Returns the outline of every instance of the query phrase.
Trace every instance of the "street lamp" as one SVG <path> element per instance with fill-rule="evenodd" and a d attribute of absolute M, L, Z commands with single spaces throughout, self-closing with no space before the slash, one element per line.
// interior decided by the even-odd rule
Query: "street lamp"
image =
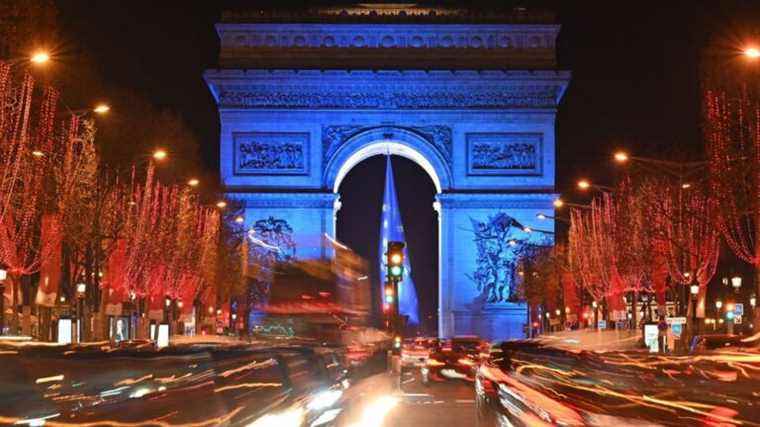
<path fill-rule="evenodd" d="M 168 155 L 167 151 L 166 151 L 162 149 L 158 149 L 153 152 L 152 156 L 155 160 L 160 161 L 164 160 L 166 159 Z"/>
<path fill-rule="evenodd" d="M 196 187 L 199 185 L 200 181 L 196 178 L 193 178 L 189 179 L 187 184 L 191 187 Z"/>
<path fill-rule="evenodd" d="M 734 287 L 735 292 L 738 292 L 742 285 L 742 279 L 740 276 L 736 275 L 731 278 L 731 282 L 733 289 Z"/>
<path fill-rule="evenodd" d="M 619 152 L 614 153 L 614 160 L 618 163 L 624 163 L 628 161 L 629 157 L 627 153 L 623 151 L 617 151 Z"/>
<path fill-rule="evenodd" d="M 105 114 L 109 112 L 110 110 L 110 106 L 106 104 L 102 103 L 97 105 L 93 108 L 93 112 L 97 114 Z"/>
<path fill-rule="evenodd" d="M 692 295 L 695 299 L 699 292 L 699 285 L 697 284 L 692 284 L 690 288 L 691 295 Z"/>
<path fill-rule="evenodd" d="M 547 216 L 546 215 L 542 213 L 539 213 L 535 216 L 539 219 L 542 220 L 546 220 L 547 218 Z"/>
<path fill-rule="evenodd" d="M 717 300 L 715 303 L 715 306 L 717 310 L 721 310 L 723 304 L 721 300 Z"/>
<path fill-rule="evenodd" d="M 221 209 L 224 209 L 227 205 L 228 204 L 224 201 L 220 201 L 216 203 L 216 206 Z"/>
<path fill-rule="evenodd" d="M 244 218 L 242 216 L 238 216 L 235 218 L 235 222 L 239 224 L 240 224 L 244 223 Z"/>
<path fill-rule="evenodd" d="M 78 313 L 77 318 L 78 342 L 83 342 L 84 321 L 84 300 L 86 292 L 86 284 L 83 282 L 81 282 L 76 285 L 76 294 L 78 303 L 77 308 Z"/>
<path fill-rule="evenodd" d="M 553 201 L 553 204 L 555 208 L 559 208 L 563 207 L 564 203 L 564 201 L 560 198 L 558 198 Z"/>
<path fill-rule="evenodd" d="M 50 54 L 44 51 L 37 51 L 31 55 L 30 60 L 33 63 L 39 65 L 47 63 L 50 59 Z"/>
<path fill-rule="evenodd" d="M 586 179 L 582 179 L 578 181 L 577 186 L 578 188 L 582 190 L 586 190 L 590 188 L 591 187 L 591 183 L 587 180 Z"/>
<path fill-rule="evenodd" d="M 748 58 L 754 60 L 760 58 L 760 51 L 758 48 L 754 47 L 749 47 L 744 50 L 743 54 Z"/>

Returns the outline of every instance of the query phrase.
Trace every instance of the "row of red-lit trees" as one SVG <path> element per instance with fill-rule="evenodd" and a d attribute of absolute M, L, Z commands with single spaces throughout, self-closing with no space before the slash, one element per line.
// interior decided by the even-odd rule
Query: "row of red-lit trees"
<path fill-rule="evenodd" d="M 50 338 L 49 327 L 54 307 L 74 304 L 78 297 L 85 307 L 84 314 L 97 312 L 101 317 L 107 305 L 124 303 L 153 310 L 164 310 L 168 305 L 189 311 L 193 308 L 210 307 L 228 300 L 240 282 L 239 240 L 234 238 L 241 230 L 232 230 L 221 209 L 204 205 L 199 194 L 190 186 L 162 183 L 157 177 L 155 159 L 133 167 L 130 176 L 117 176 L 100 162 L 95 142 L 96 132 L 92 121 L 78 114 L 63 114 L 56 89 L 37 86 L 28 73 L 14 69 L 10 64 L 0 62 L 0 263 L 7 272 L 4 294 L 13 307 L 8 325 L 3 307 L 1 320 L 14 331 L 19 330 L 19 305 L 23 294 L 32 299 L 39 322 L 41 338 Z M 102 327 L 91 338 L 101 337 Z"/>
<path fill-rule="evenodd" d="M 627 176 L 613 189 L 595 198 L 587 208 L 571 210 L 569 238 L 565 269 L 582 290 L 606 310 L 614 313 L 618 319 L 626 319 L 625 301 L 638 301 L 642 292 L 655 296 L 660 307 L 664 306 L 667 289 L 674 295 L 685 296 L 689 294 L 692 286 L 699 286 L 695 305 L 682 300 L 683 310 L 703 310 L 707 284 L 715 273 L 719 252 L 719 236 L 715 226 L 714 203 L 704 186 L 684 183 L 677 175 L 659 175 L 651 173 L 641 176 Z M 637 324 L 637 310 L 632 310 L 632 326 Z"/>
<path fill-rule="evenodd" d="M 716 87 L 705 89 L 703 127 L 707 160 L 681 163 L 647 159 L 634 159 L 643 167 L 630 169 L 617 185 L 592 200 L 589 207 L 571 209 L 568 247 L 561 258 L 562 270 L 587 294 L 612 312 L 624 310 L 624 296 L 628 295 L 637 301 L 637 293 L 644 292 L 655 294 L 658 304 L 664 304 L 666 291 L 685 297 L 696 290 L 695 304 L 682 303 L 684 310 L 688 307 L 688 319 L 704 316 L 706 288 L 715 273 L 721 241 L 740 259 L 756 267 L 755 292 L 760 294 L 760 104 L 755 93 L 745 86 L 738 90 Z"/>

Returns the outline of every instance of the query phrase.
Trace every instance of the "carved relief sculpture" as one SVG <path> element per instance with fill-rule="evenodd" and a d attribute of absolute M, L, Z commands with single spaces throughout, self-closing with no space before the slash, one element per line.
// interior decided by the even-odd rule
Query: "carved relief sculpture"
<path fill-rule="evenodd" d="M 542 135 L 538 133 L 469 133 L 467 137 L 468 175 L 537 175 L 541 173 L 541 149 Z"/>
<path fill-rule="evenodd" d="M 516 220 L 505 212 L 500 212 L 483 221 L 470 218 L 477 250 L 476 267 L 472 274 L 467 276 L 476 284 L 477 290 L 486 303 L 496 304 L 516 301 L 515 271 L 520 259 L 528 251 L 537 246 L 545 246 L 550 244 L 545 237 L 535 233 L 530 234 L 523 231 L 524 227 Z"/>
<path fill-rule="evenodd" d="M 259 174 L 308 174 L 308 141 L 310 136 L 306 133 L 284 132 L 245 132 L 233 134 L 235 148 L 234 171 L 236 175 Z"/>

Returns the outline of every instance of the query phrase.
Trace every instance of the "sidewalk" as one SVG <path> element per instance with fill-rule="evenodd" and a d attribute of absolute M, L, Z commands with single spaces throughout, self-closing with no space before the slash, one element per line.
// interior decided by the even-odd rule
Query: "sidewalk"
<path fill-rule="evenodd" d="M 590 351 L 606 351 L 629 350 L 638 348 L 638 343 L 641 336 L 639 331 L 623 330 L 578 330 L 574 331 L 564 331 L 538 336 L 534 340 L 546 345 L 566 350 L 573 351 L 585 350 Z"/>

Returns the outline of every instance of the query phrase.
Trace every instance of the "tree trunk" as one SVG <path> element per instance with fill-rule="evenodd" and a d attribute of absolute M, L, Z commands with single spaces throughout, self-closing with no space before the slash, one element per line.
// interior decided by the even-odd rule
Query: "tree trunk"
<path fill-rule="evenodd" d="M 19 303 L 18 298 L 20 290 L 20 278 L 15 275 L 9 275 L 11 283 L 12 293 L 12 315 L 11 326 L 9 331 L 11 335 L 18 335 L 19 321 L 18 307 Z"/>
<path fill-rule="evenodd" d="M 631 313 L 632 311 L 631 324 L 631 330 L 638 330 L 638 314 L 637 303 L 639 294 L 637 290 L 634 290 L 632 294 Z"/>

